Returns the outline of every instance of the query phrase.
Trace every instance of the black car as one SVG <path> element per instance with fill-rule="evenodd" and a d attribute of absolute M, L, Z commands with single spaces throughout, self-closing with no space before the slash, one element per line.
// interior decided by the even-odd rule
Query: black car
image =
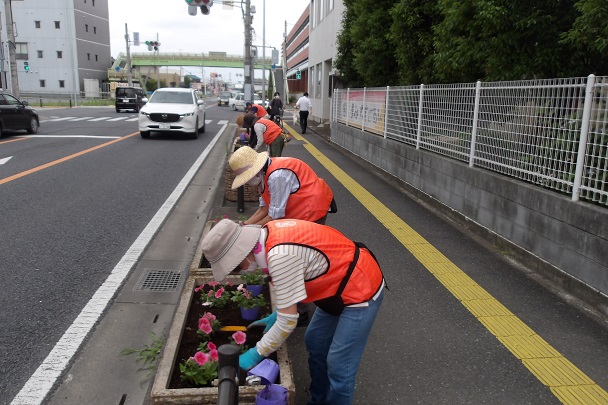
<path fill-rule="evenodd" d="M 144 98 L 146 98 L 146 93 L 142 88 L 134 87 L 117 87 L 115 93 L 115 108 L 117 113 L 124 109 L 133 110 L 138 112 L 145 103 Z"/>
<path fill-rule="evenodd" d="M 6 130 L 25 130 L 30 134 L 34 134 L 38 131 L 39 125 L 39 118 L 36 110 L 29 106 L 28 101 L 21 101 L 9 94 L 0 93 L 0 138 Z"/>

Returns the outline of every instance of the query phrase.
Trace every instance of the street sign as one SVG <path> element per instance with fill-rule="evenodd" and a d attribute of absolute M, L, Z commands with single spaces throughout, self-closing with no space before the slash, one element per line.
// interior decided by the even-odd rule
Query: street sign
<path fill-rule="evenodd" d="M 115 69 L 116 71 L 120 71 L 120 67 L 118 65 Z"/>
<path fill-rule="evenodd" d="M 139 32 L 134 32 L 133 35 L 133 45 L 135 46 L 139 46 L 140 44 Z"/>

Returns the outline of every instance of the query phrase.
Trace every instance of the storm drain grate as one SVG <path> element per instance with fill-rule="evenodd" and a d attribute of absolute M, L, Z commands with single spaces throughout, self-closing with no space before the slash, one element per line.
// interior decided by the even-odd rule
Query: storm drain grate
<path fill-rule="evenodd" d="M 176 291 L 182 276 L 179 271 L 170 270 L 166 270 L 144 269 L 144 271 L 136 285 L 133 291 L 144 291 L 167 292 Z"/>

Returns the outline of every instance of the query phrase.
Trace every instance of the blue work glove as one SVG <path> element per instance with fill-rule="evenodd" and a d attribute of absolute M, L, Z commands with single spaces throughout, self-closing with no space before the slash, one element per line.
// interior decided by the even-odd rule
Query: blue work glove
<path fill-rule="evenodd" d="M 239 364 L 240 368 L 246 371 L 250 370 L 263 360 L 264 356 L 260 355 L 255 347 L 254 347 L 239 356 Z"/>
<path fill-rule="evenodd" d="M 247 326 L 247 330 L 256 327 L 260 327 L 265 326 L 264 333 L 268 332 L 273 325 L 276 321 L 277 317 L 277 313 L 275 309 L 269 316 L 268 316 L 257 321 L 253 322 Z"/>

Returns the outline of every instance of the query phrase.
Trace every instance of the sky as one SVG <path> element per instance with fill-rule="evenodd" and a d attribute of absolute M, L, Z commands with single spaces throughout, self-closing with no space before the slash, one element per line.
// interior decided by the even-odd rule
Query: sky
<path fill-rule="evenodd" d="M 131 41 L 135 32 L 139 32 L 141 46 L 130 46 L 130 53 L 147 53 L 146 40 L 160 40 L 160 53 L 171 52 L 206 53 L 210 51 L 225 52 L 230 55 L 243 55 L 244 33 L 244 24 L 240 7 L 229 7 L 216 0 L 209 15 L 198 14 L 194 16 L 188 15 L 188 6 L 185 0 L 150 0 L 146 1 L 120 0 L 109 0 L 111 56 L 115 57 L 121 52 L 126 53 L 125 28 L 126 23 Z M 266 47 L 265 52 L 267 58 L 271 56 L 273 46 L 280 51 L 286 26 L 289 33 L 305 9 L 310 4 L 310 0 L 251 0 L 251 6 L 256 8 L 252 25 L 254 29 L 253 44 L 257 46 L 261 58 L 264 33 Z M 224 80 L 239 81 L 235 74 L 243 70 L 229 69 L 205 68 L 203 73 L 199 68 L 190 68 L 193 75 L 209 77 L 211 71 L 222 74 Z"/>

